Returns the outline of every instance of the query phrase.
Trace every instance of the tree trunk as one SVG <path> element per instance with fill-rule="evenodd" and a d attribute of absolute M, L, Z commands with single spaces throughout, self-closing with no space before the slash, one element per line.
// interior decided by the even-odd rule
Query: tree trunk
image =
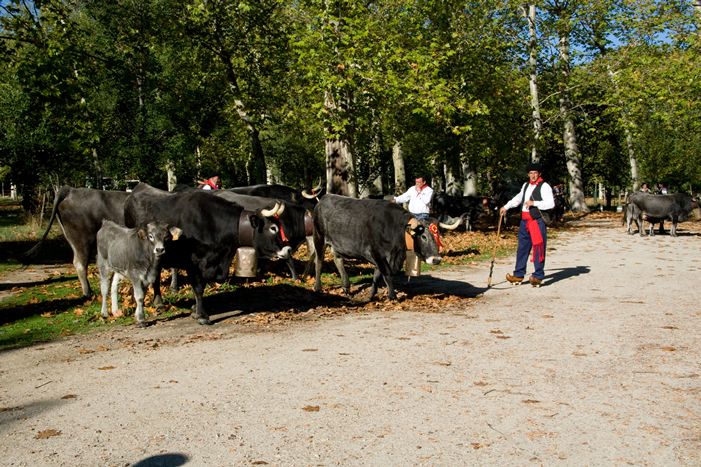
<path fill-rule="evenodd" d="M 464 182 L 462 196 L 473 196 L 477 195 L 477 175 L 475 170 L 469 160 L 465 159 L 462 164 L 463 178 Z"/>
<path fill-rule="evenodd" d="M 249 135 L 251 139 L 251 154 L 247 166 L 247 170 L 249 177 L 249 184 L 265 184 L 267 181 L 266 172 L 267 172 L 265 159 L 259 131 L 256 127 L 249 125 Z"/>
<path fill-rule="evenodd" d="M 588 212 L 589 210 L 586 204 L 583 180 L 581 169 L 581 157 L 578 149 L 574 121 L 571 114 L 571 104 L 569 96 L 569 31 L 559 31 L 559 49 L 561 73 L 562 73 L 560 85 L 560 114 L 564 124 L 563 138 L 565 157 L 567 168 L 570 178 L 569 182 L 570 194 L 570 206 L 573 211 Z"/>
<path fill-rule="evenodd" d="M 262 184 L 266 183 L 266 165 L 263 148 L 260 139 L 260 132 L 257 121 L 250 114 L 241 98 L 241 92 L 238 83 L 237 75 L 233 67 L 231 54 L 227 50 L 220 48 L 218 52 L 221 60 L 225 67 L 228 86 L 233 96 L 234 107 L 238 115 L 244 123 L 248 131 L 251 144 L 251 151 L 249 160 L 246 167 L 249 183 Z"/>
<path fill-rule="evenodd" d="M 357 197 L 357 192 L 354 188 L 353 184 L 349 183 L 352 171 L 351 153 L 347 143 L 339 139 L 326 141 L 326 166 L 327 184 L 326 189 L 327 193 L 338 194 L 351 197 Z"/>
<path fill-rule="evenodd" d="M 529 4 L 527 12 L 524 5 L 524 13 L 528 21 L 529 37 L 528 47 L 529 51 L 529 59 L 528 63 L 529 73 L 529 85 L 531 101 L 533 130 L 533 138 L 531 152 L 531 162 L 537 162 L 541 159 L 538 154 L 542 132 L 542 121 L 539 104 L 537 65 L 537 42 L 536 19 L 536 4 Z"/>
<path fill-rule="evenodd" d="M 401 143 L 397 140 L 392 147 L 392 157 L 394 172 L 394 177 L 395 193 L 403 193 L 407 190 L 406 183 L 406 172 L 403 155 Z"/>
<path fill-rule="evenodd" d="M 624 130 L 626 146 L 629 160 L 632 185 L 633 191 L 637 191 L 639 187 L 639 178 L 637 156 L 633 142 L 633 134 L 632 134 L 630 121 L 622 100 L 620 100 L 619 103 L 622 109 L 621 115 L 621 119 Z M 615 74 L 609 64 L 608 69 L 608 74 L 615 89 L 618 90 L 619 86 L 615 76 Z"/>
<path fill-rule="evenodd" d="M 450 165 L 446 163 L 443 171 L 445 179 L 445 192 L 450 195 L 459 195 L 462 190 L 462 184 L 460 178 L 455 175 L 452 170 Z"/>
<path fill-rule="evenodd" d="M 167 181 L 167 185 L 168 191 L 172 192 L 177 184 L 177 177 L 175 173 L 175 167 L 174 163 L 172 159 L 168 159 L 166 163 Z"/>

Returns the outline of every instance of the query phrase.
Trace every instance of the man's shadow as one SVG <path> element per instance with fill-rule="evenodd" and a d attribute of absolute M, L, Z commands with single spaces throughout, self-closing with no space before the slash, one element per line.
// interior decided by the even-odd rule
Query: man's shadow
<path fill-rule="evenodd" d="M 590 266 L 574 266 L 576 267 L 563 268 L 554 270 L 555 272 L 547 275 L 543 283 L 544 286 L 550 285 L 558 281 L 578 276 L 582 274 L 586 274 L 590 272 Z"/>

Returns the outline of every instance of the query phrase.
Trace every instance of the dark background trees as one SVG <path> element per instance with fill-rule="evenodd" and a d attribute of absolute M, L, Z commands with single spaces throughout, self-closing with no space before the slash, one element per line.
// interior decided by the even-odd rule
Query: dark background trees
<path fill-rule="evenodd" d="M 625 191 L 646 183 L 665 183 L 673 190 L 698 191 L 701 184 L 701 79 L 699 68 L 699 17 L 692 2 L 603 0 L 535 2 L 535 41 L 520 3 L 420 0 L 390 0 L 375 3 L 305 0 L 299 2 L 192 0 L 51 0 L 39 2 L 15 0 L 2 2 L 0 13 L 0 163 L 6 181 L 17 185 L 30 211 L 38 189 L 58 184 L 118 187 L 126 179 L 139 179 L 163 187 L 174 180 L 190 184 L 217 171 L 227 186 L 268 181 L 305 188 L 340 173 L 333 190 L 360 195 L 399 192 L 405 179 L 426 173 L 436 188 L 466 194 L 495 192 L 523 179 L 523 167 L 534 156 L 546 166 L 549 180 L 567 182 L 587 195 Z M 542 128 L 535 139 L 529 78 L 536 72 Z M 527 62 L 532 51 L 536 59 L 535 69 Z"/>

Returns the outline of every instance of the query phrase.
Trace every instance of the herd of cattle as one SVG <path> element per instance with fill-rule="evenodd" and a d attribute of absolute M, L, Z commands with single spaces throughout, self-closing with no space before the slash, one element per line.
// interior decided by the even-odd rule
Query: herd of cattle
<path fill-rule="evenodd" d="M 452 230 L 464 222 L 467 228 L 483 215 L 494 211 L 493 201 L 480 197 L 454 197 L 438 192 L 433 203 L 434 216 L 426 221 L 417 220 L 399 205 L 383 199 L 357 199 L 329 194 L 320 197 L 315 190 L 309 193 L 280 185 L 258 185 L 213 191 L 206 191 L 182 186 L 170 193 L 140 182 L 130 193 L 63 186 L 57 191 L 50 220 L 42 239 L 26 256 L 31 257 L 38 251 L 57 218 L 73 253 L 73 261 L 84 296 L 91 296 L 92 292 L 87 276 L 89 260 L 96 256 L 99 271 L 103 317 L 108 317 L 107 297 L 111 290 L 112 314 L 118 313 L 117 292 L 120 278 L 128 278 L 133 286 L 136 303 L 136 318 L 139 325 L 145 325 L 143 303 L 146 287 L 153 285 L 155 306 L 161 306 L 160 273 L 162 268 L 173 268 L 171 289 L 177 286 L 177 270 L 185 270 L 195 297 L 192 316 L 202 324 L 210 323 L 203 301 L 204 288 L 208 283 L 226 281 L 238 247 L 249 247 L 258 259 L 281 259 L 287 261 L 292 279 L 298 277 L 291 255 L 306 241 L 315 267 L 315 293 L 321 290 L 320 277 L 325 247 L 329 244 L 345 293 L 350 294 L 349 278 L 344 268 L 344 259 L 360 259 L 371 263 L 375 268 L 369 297 L 374 297 L 382 280 L 388 288 L 388 298 L 396 298 L 392 276 L 401 270 L 409 250 L 431 265 L 440 263 L 442 246 L 439 228 Z M 624 218 L 631 234 L 633 221 L 643 235 L 643 218 L 652 223 L 672 222 L 671 235 L 676 235 L 677 223 L 686 219 L 699 202 L 686 194 L 660 195 L 633 193 L 629 198 Z"/>
<path fill-rule="evenodd" d="M 42 239 L 26 255 L 31 258 L 39 249 L 57 218 L 73 253 L 73 262 L 85 297 L 93 294 L 86 274 L 90 259 L 96 255 L 99 270 L 103 317 L 108 317 L 107 302 L 111 282 L 112 314 L 118 313 L 117 286 L 121 277 L 132 281 L 137 306 L 136 317 L 138 324 L 144 325 L 143 301 L 146 287 L 153 285 L 155 306 L 161 305 L 160 272 L 162 268 L 185 270 L 195 297 L 192 316 L 201 324 L 211 323 L 203 302 L 204 289 L 208 283 L 225 281 L 239 246 L 253 248 L 257 258 L 287 260 L 293 279 L 297 277 L 291 254 L 306 240 L 315 259 L 315 291 L 320 291 L 320 277 L 325 246 L 329 244 L 346 293 L 350 292 L 349 281 L 343 265 L 343 259 L 361 259 L 375 265 L 371 293 L 374 297 L 381 280 L 387 285 L 389 298 L 395 297 L 392 275 L 400 271 L 405 260 L 407 249 L 414 251 L 418 257 L 431 264 L 440 263 L 441 238 L 438 228 L 453 229 L 461 222 L 443 223 L 434 218 L 427 221 L 417 221 L 405 210 L 390 201 L 369 199 L 361 200 L 329 194 L 321 197 L 280 185 L 260 185 L 213 191 L 207 191 L 184 187 L 169 193 L 141 182 L 130 193 L 63 186 L 57 191 L 50 220 Z"/>

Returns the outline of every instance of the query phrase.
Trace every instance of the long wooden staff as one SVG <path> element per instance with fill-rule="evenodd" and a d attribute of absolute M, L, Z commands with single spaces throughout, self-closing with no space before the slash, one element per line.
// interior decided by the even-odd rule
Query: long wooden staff
<path fill-rule="evenodd" d="M 500 212 L 498 227 L 496 239 L 494 246 L 492 259 L 491 262 L 488 280 L 487 288 L 490 288 L 491 286 L 492 277 L 494 264 L 496 256 L 497 249 L 498 243 L 500 236 L 500 230 L 503 218 L 503 212 Z"/>

